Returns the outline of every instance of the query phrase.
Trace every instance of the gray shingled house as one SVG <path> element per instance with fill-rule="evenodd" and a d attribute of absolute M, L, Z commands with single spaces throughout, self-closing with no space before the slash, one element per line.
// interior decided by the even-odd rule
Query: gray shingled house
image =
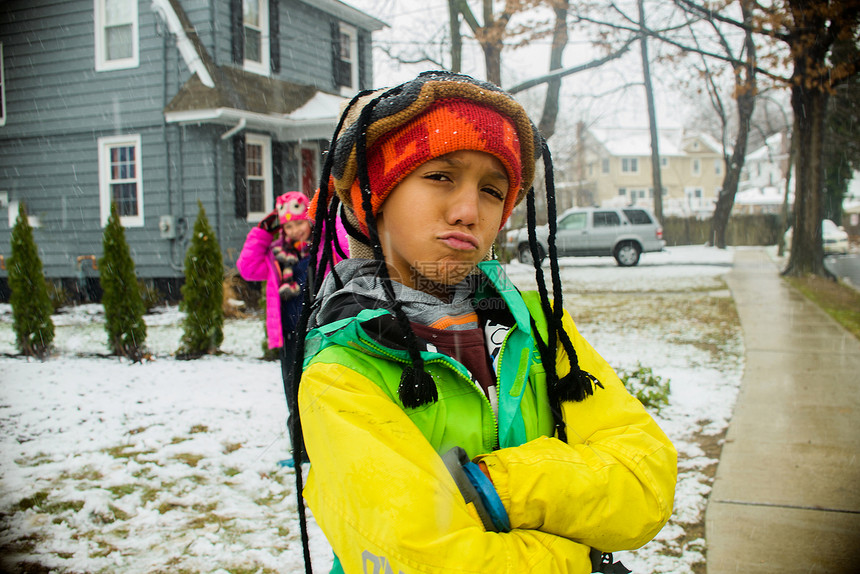
<path fill-rule="evenodd" d="M 249 229 L 273 208 L 274 197 L 288 190 L 301 190 L 310 195 L 317 185 L 322 158 L 343 101 L 372 84 L 371 33 L 384 23 L 336 0 L 6 0 L 0 3 L 0 256 L 8 259 L 10 234 L 19 202 L 26 202 L 46 275 L 89 297 L 98 292 L 93 262 L 101 256 L 103 231 L 111 202 L 117 202 L 138 274 L 175 298 L 199 198 L 223 248 L 225 265 L 233 266 Z M 0 299 L 8 298 L 7 271 L 0 268 Z"/>

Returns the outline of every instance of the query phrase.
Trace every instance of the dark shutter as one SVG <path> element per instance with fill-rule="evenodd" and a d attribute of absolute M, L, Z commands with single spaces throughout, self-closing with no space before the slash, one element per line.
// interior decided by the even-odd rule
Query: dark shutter
<path fill-rule="evenodd" d="M 349 78 L 350 68 L 348 62 L 345 62 L 340 59 L 340 29 L 338 21 L 333 21 L 331 25 L 332 57 L 333 81 L 335 89 L 341 86 L 350 86 Z"/>
<path fill-rule="evenodd" d="M 244 133 L 233 137 L 234 179 L 235 201 L 235 214 L 237 218 L 246 219 L 248 214 L 247 205 L 247 186 L 246 167 L 245 138 Z"/>
<path fill-rule="evenodd" d="M 364 34 L 357 30 L 357 48 L 358 52 L 357 56 L 358 60 L 358 71 L 357 86 L 359 91 L 365 89 L 366 89 L 365 82 L 365 51 L 366 39 Z"/>
<path fill-rule="evenodd" d="M 242 0 L 230 0 L 231 35 L 232 55 L 233 62 L 240 65 L 244 63 L 244 34 L 243 11 L 243 4 Z"/>
<path fill-rule="evenodd" d="M 278 0 L 269 0 L 270 48 L 270 66 L 273 73 L 280 73 L 281 61 L 280 63 L 279 14 L 279 4 Z"/>
<path fill-rule="evenodd" d="M 272 141 L 272 161 L 273 185 L 274 199 L 286 192 L 285 186 L 286 178 L 284 160 L 287 156 L 286 151 L 286 144 L 278 141 Z"/>

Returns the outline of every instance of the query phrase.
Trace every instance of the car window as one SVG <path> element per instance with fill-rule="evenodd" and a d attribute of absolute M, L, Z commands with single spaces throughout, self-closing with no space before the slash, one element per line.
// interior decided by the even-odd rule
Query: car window
<path fill-rule="evenodd" d="M 644 210 L 636 209 L 623 209 L 625 215 L 631 224 L 636 225 L 647 225 L 652 223 L 650 216 Z"/>
<path fill-rule="evenodd" d="M 584 229 L 586 226 L 586 213 L 572 213 L 563 218 L 559 223 L 558 228 L 564 230 L 573 230 Z"/>
<path fill-rule="evenodd" d="M 604 227 L 619 226 L 621 222 L 618 213 L 613 211 L 596 211 L 594 214 L 594 227 Z"/>

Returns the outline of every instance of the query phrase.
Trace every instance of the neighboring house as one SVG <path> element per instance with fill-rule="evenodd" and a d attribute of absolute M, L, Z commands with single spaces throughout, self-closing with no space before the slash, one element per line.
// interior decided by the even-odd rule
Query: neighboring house
<path fill-rule="evenodd" d="M 648 207 L 653 206 L 653 193 L 650 135 L 648 129 L 591 129 L 586 133 L 585 154 L 581 177 L 574 178 L 584 182 L 577 203 L 583 205 L 619 206 L 634 205 Z M 706 134 L 691 134 L 679 129 L 658 131 L 663 196 L 663 210 L 665 215 L 711 215 L 723 181 L 725 165 L 721 144 Z"/>
<path fill-rule="evenodd" d="M 785 196 L 785 184 L 789 161 L 790 138 L 785 133 L 776 133 L 766 139 L 763 146 L 746 155 L 732 213 L 747 214 L 757 214 L 761 213 L 778 214 L 782 212 Z M 789 206 L 793 205 L 793 188 L 789 197 Z"/>
<path fill-rule="evenodd" d="M 249 229 L 273 208 L 275 196 L 289 190 L 314 191 L 319 178 L 320 164 L 343 102 L 360 90 L 372 86 L 371 33 L 384 23 L 336 0 L 32 0 L 6 0 L 0 4 L 0 210 L 9 214 L 0 218 L 0 255 L 9 256 L 9 241 L 19 202 L 26 202 L 47 278 L 62 278 L 72 285 L 94 282 L 91 262 L 102 255 L 102 235 L 112 202 L 117 203 L 139 276 L 153 281 L 173 296 L 183 274 L 183 261 L 200 199 L 219 239 L 227 268 L 233 265 Z M 7 272 L 0 270 L 0 282 L 5 283 Z"/>

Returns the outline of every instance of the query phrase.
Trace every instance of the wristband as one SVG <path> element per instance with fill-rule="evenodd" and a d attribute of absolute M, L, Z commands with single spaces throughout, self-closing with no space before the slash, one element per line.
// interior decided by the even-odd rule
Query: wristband
<path fill-rule="evenodd" d="M 487 478 L 476 464 L 470 461 L 464 449 L 460 447 L 454 447 L 443 455 L 442 458 L 459 489 L 466 503 L 473 504 L 486 530 L 497 532 L 507 532 L 511 530 L 509 519 L 505 508 L 491 481 Z"/>

